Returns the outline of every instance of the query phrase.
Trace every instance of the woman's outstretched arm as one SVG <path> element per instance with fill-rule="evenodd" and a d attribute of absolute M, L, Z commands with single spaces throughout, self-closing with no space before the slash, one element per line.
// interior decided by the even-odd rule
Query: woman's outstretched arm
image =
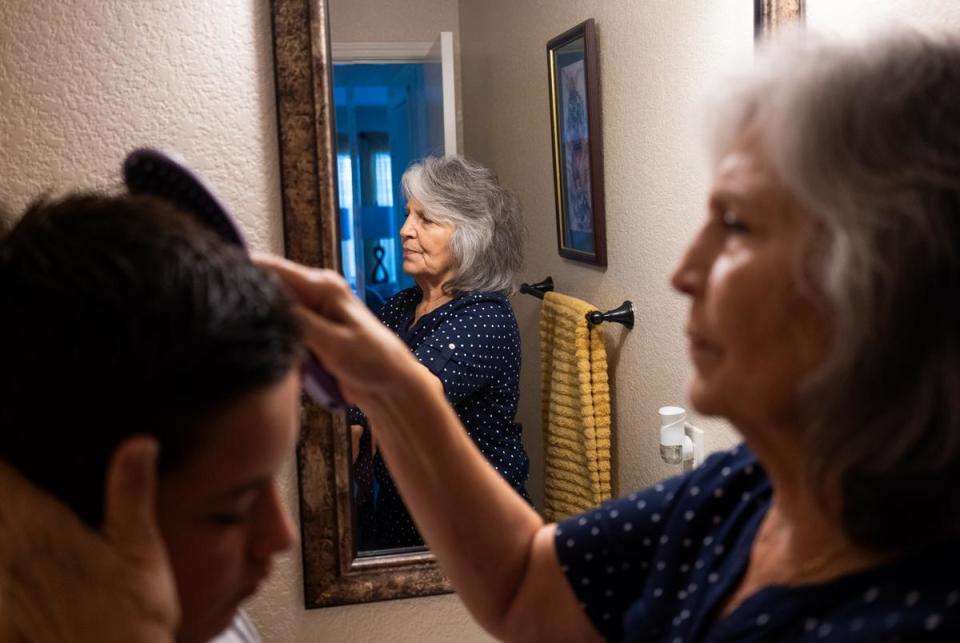
<path fill-rule="evenodd" d="M 560 570 L 553 544 L 554 525 L 545 525 L 539 516 L 484 459 L 444 397 L 441 383 L 411 355 L 406 346 L 374 317 L 352 293 L 340 276 L 330 271 L 311 270 L 275 257 L 258 257 L 258 263 L 279 275 L 299 299 L 309 346 L 340 383 L 347 400 L 364 408 L 395 481 L 422 535 L 475 619 L 493 635 L 506 640 L 590 641 L 599 639 Z"/>

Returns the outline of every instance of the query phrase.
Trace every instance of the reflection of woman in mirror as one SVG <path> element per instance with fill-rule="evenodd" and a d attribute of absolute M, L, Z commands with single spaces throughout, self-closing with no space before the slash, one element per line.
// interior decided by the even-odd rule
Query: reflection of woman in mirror
<path fill-rule="evenodd" d="M 488 169 L 461 157 L 430 157 L 410 167 L 401 178 L 407 202 L 407 218 L 400 232 L 403 251 L 403 270 L 414 278 L 417 286 L 397 293 L 382 307 L 378 318 L 404 341 L 423 367 L 438 381 L 469 435 L 492 466 L 520 496 L 525 498 L 528 461 L 521 439 L 521 426 L 514 421 L 519 397 L 520 337 L 508 296 L 513 293 L 522 258 L 523 226 L 518 202 Z M 355 444 L 354 473 L 361 550 L 422 545 L 422 540 L 404 505 L 376 445 L 376 426 L 371 433 L 361 410 L 355 407 L 348 412 Z"/>

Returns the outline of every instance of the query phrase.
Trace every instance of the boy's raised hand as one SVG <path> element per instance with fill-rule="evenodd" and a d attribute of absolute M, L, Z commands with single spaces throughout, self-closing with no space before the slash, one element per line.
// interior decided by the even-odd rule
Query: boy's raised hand
<path fill-rule="evenodd" d="M 16 470 L 0 460 L 0 621 L 11 629 L 0 632 L 3 641 L 27 641 L 41 643 L 112 643 L 117 642 L 172 643 L 180 617 L 175 583 L 155 517 L 156 460 L 157 446 L 152 438 L 136 437 L 124 441 L 112 455 L 105 490 L 105 523 L 101 533 L 90 529 L 59 501 L 28 482 Z"/>

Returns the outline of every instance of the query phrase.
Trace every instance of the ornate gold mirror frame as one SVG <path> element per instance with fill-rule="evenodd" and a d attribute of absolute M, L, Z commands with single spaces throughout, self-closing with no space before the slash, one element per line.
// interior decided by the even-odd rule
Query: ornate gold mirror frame
<path fill-rule="evenodd" d="M 339 222 L 336 184 L 328 6 L 326 0 L 272 0 L 272 12 L 284 231 L 286 256 L 303 264 L 339 270 Z M 450 586 L 439 570 L 431 552 L 356 557 L 353 537 L 347 426 L 342 415 L 332 415 L 304 397 L 301 414 L 301 441 L 298 448 L 299 493 L 303 556 L 305 607 L 312 608 L 419 596 L 450 592 Z"/>
<path fill-rule="evenodd" d="M 778 29 L 789 24 L 797 22 L 802 24 L 805 18 L 805 0 L 754 0 L 754 31 L 755 39 L 760 40 L 772 34 Z"/>

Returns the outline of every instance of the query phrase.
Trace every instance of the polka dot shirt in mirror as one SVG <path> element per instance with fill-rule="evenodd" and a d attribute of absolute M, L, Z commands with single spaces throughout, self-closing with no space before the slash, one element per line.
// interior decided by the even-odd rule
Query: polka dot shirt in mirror
<path fill-rule="evenodd" d="M 518 402 L 521 355 L 519 330 L 510 302 L 503 294 L 484 292 L 460 293 L 452 300 L 412 323 L 422 292 L 417 286 L 399 292 L 384 305 L 379 315 L 381 321 L 403 339 L 419 360 L 441 380 L 446 395 L 470 436 L 490 463 L 523 498 L 529 499 L 525 487 L 529 469 L 528 458 L 522 443 L 522 426 L 515 421 Z M 384 519 L 377 521 L 377 528 L 391 542 L 399 542 L 404 546 L 422 543 L 381 459 L 378 455 L 374 464 L 378 478 L 384 479 L 379 491 L 377 512 Z M 365 425 L 365 419 L 358 408 L 347 412 L 350 423 Z"/>

